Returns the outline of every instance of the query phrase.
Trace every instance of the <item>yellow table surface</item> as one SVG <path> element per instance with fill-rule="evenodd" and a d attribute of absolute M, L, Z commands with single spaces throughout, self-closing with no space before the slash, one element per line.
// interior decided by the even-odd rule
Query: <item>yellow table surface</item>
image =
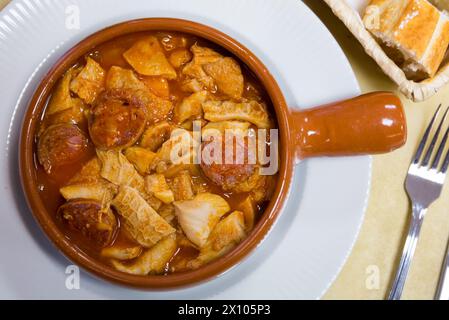
<path fill-rule="evenodd" d="M 406 111 L 408 124 L 408 140 L 406 146 L 390 154 L 374 157 L 371 192 L 365 218 L 357 241 L 352 252 L 338 277 L 325 295 L 323 299 L 381 299 L 385 298 L 402 250 L 403 241 L 407 231 L 410 212 L 410 204 L 403 186 L 407 169 L 421 135 L 438 104 L 449 105 L 449 85 L 427 102 L 414 103 L 401 96 Z M 403 295 L 404 299 L 433 299 L 449 235 L 449 194 L 446 187 L 441 197 L 428 211 Z M 339 20 L 332 13 L 325 3 L 319 0 L 303 0 L 326 25 L 337 40 L 351 63 L 363 92 L 382 90 L 396 91 L 395 85 L 365 53 L 363 49 Z M 0 0 L 0 9 L 4 7 L 10 0 Z"/>
<path fill-rule="evenodd" d="M 408 127 L 408 141 L 404 147 L 388 155 L 374 156 L 372 183 L 369 201 L 364 221 L 357 241 L 350 256 L 338 277 L 324 297 L 326 299 L 382 299 L 386 297 L 400 257 L 408 226 L 411 211 L 409 201 L 404 189 L 404 179 L 415 150 L 428 122 L 439 104 L 449 106 L 449 85 L 430 99 L 421 103 L 414 103 L 401 96 L 406 112 Z M 445 188 L 440 199 L 431 206 L 427 214 L 404 291 L 403 299 L 433 299 L 442 262 L 444 258 L 449 232 L 449 190 Z M 372 59 L 366 55 L 363 49 L 341 22 L 335 17 L 323 1 L 307 0 L 304 1 L 326 25 L 337 40 L 351 63 L 363 92 L 379 90 L 396 91 L 395 84 L 386 76 Z M 373 278 L 378 270 L 379 286 L 374 285 Z"/>

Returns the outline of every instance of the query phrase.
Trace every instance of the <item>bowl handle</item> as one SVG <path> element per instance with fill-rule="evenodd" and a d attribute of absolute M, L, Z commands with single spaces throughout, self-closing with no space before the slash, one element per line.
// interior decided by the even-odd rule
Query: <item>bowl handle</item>
<path fill-rule="evenodd" d="M 405 115 L 401 101 L 396 95 L 388 92 L 374 92 L 350 99 L 301 111 L 291 111 L 289 122 L 290 129 L 293 136 L 291 147 L 295 149 L 297 157 L 301 159 L 309 157 L 376 154 L 389 152 L 402 146 L 406 141 L 407 132 Z"/>

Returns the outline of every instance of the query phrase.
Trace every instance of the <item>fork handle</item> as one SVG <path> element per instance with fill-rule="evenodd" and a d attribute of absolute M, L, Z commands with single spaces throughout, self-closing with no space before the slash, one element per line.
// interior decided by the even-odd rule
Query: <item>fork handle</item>
<path fill-rule="evenodd" d="M 410 224 L 408 234 L 404 246 L 402 256 L 400 262 L 388 299 L 391 300 L 400 300 L 404 286 L 411 263 L 416 247 L 424 216 L 427 209 L 417 208 L 414 205 L 413 210 L 413 216 Z"/>
<path fill-rule="evenodd" d="M 437 290 L 435 297 L 435 300 L 449 300 L 449 243 L 448 243 L 446 255 L 443 264 L 441 271 L 438 285 Z"/>

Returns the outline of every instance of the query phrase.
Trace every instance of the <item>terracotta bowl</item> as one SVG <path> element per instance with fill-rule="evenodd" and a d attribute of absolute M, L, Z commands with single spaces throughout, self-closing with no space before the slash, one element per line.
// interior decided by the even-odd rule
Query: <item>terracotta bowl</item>
<path fill-rule="evenodd" d="M 240 262 L 253 251 L 264 238 L 281 212 L 289 192 L 294 166 L 299 159 L 314 156 L 333 156 L 387 152 L 403 145 L 406 139 L 406 130 L 405 119 L 400 100 L 392 94 L 383 92 L 371 94 L 302 112 L 289 109 L 279 87 L 269 71 L 255 55 L 241 44 L 223 33 L 210 27 L 189 21 L 166 18 L 150 18 L 121 23 L 97 32 L 79 43 L 70 50 L 50 69 L 37 88 L 26 112 L 21 130 L 20 147 L 20 170 L 22 186 L 30 209 L 45 233 L 61 252 L 78 265 L 101 278 L 124 285 L 145 289 L 167 289 L 194 285 L 216 277 Z M 55 213 L 46 211 L 38 191 L 34 155 L 35 133 L 50 94 L 55 84 L 62 74 L 85 54 L 100 44 L 120 36 L 132 33 L 153 30 L 176 31 L 202 37 L 224 48 L 236 56 L 251 69 L 265 87 L 273 105 L 279 128 L 279 176 L 274 196 L 257 224 L 247 238 L 228 254 L 197 270 L 160 276 L 139 276 L 122 273 L 103 263 L 90 257 L 70 242 L 54 222 L 53 217 Z"/>

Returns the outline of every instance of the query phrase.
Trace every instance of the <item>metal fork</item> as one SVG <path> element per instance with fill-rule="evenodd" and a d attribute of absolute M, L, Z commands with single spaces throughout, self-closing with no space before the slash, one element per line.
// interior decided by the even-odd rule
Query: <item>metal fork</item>
<path fill-rule="evenodd" d="M 428 208 L 440 195 L 446 177 L 446 173 L 449 165 L 449 151 L 441 161 L 449 133 L 449 127 L 446 131 L 437 149 L 436 155 L 433 155 L 442 127 L 448 113 L 449 107 L 445 112 L 441 120 L 423 157 L 422 157 L 433 126 L 441 108 L 441 104 L 434 115 L 423 136 L 413 160 L 409 168 L 405 183 L 405 187 L 412 204 L 412 216 L 407 237 L 405 242 L 401 259 L 388 299 L 391 300 L 400 300 L 409 269 L 416 247 L 424 217 Z"/>

